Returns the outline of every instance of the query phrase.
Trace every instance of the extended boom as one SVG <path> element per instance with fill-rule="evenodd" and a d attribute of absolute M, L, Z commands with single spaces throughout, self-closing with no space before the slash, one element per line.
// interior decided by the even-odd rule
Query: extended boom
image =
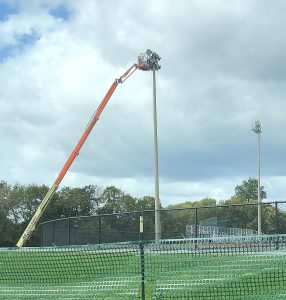
<path fill-rule="evenodd" d="M 100 104 L 88 123 L 86 128 L 80 139 L 72 152 L 64 165 L 54 183 L 47 193 L 37 209 L 31 220 L 17 243 L 17 247 L 22 247 L 26 244 L 29 239 L 46 208 L 61 182 L 77 155 L 79 155 L 80 150 L 90 133 L 112 95 L 119 83 L 123 83 L 127 79 L 138 69 L 145 71 L 151 70 L 153 66 L 151 63 L 152 61 L 151 57 L 158 54 L 148 49 L 145 53 L 141 54 L 138 58 L 138 63 L 133 64 L 122 76 L 115 80 L 111 86 Z"/>

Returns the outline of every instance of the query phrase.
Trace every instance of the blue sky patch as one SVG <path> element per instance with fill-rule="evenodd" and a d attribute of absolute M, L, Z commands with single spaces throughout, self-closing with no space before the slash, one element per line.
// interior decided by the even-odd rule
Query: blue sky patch
<path fill-rule="evenodd" d="M 0 0 L 0 21 L 5 21 L 8 17 L 9 15 L 13 14 L 17 14 L 19 11 L 17 7 L 12 5 L 6 1 L 2 1 Z"/>
<path fill-rule="evenodd" d="M 24 34 L 18 35 L 16 38 L 18 42 L 18 45 L 23 46 L 31 45 L 35 43 L 40 37 L 35 30 L 32 30 L 31 33 L 27 34 L 26 33 Z"/>
<path fill-rule="evenodd" d="M 7 46 L 0 48 L 0 63 L 4 62 L 7 58 L 15 56 L 16 48 L 15 50 L 15 45 L 11 45 Z"/>
<path fill-rule="evenodd" d="M 27 47 L 31 46 L 37 42 L 40 38 L 40 37 L 35 30 L 32 30 L 32 32 L 28 34 L 24 34 L 18 35 L 16 37 L 16 43 L 14 44 L 8 45 L 4 47 L 0 48 L 0 63 L 4 62 L 7 58 L 15 57 L 21 53 L 26 50 Z"/>
<path fill-rule="evenodd" d="M 62 4 L 58 6 L 53 8 L 50 10 L 50 14 L 56 18 L 62 19 L 66 21 L 68 21 L 70 17 L 71 14 L 70 11 Z"/>

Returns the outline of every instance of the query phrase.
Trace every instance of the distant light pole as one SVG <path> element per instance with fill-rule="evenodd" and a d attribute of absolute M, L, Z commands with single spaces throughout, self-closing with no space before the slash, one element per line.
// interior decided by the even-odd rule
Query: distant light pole
<path fill-rule="evenodd" d="M 152 70 L 153 72 L 153 121 L 154 143 L 154 174 L 155 196 L 155 240 L 161 239 L 161 228 L 160 209 L 159 186 L 158 158 L 158 146 L 157 123 L 157 116 L 156 93 L 156 80 L 155 71 L 159 70 L 161 67 L 159 64 L 159 60 L 162 58 L 157 54 L 149 49 L 145 51 L 147 52 L 141 54 L 138 58 L 138 65 L 140 69 L 145 71 Z"/>
<path fill-rule="evenodd" d="M 260 185 L 260 135 L 262 132 L 262 124 L 259 120 L 255 121 L 254 127 L 252 130 L 257 134 L 258 138 L 258 189 L 257 187 L 258 195 L 258 232 L 259 236 L 262 232 L 261 229 L 261 204 Z"/>

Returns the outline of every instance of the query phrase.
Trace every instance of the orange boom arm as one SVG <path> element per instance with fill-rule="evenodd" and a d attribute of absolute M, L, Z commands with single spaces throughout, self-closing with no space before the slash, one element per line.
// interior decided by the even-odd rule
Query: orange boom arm
<path fill-rule="evenodd" d="M 101 114 L 112 95 L 119 83 L 123 83 L 127 78 L 135 72 L 139 65 L 134 64 L 118 79 L 115 80 L 109 89 L 102 101 L 93 115 L 90 120 L 85 130 L 77 144 L 64 165 L 54 183 L 47 193 L 42 201 L 38 207 L 30 222 L 17 243 L 17 247 L 22 247 L 26 244 L 30 237 L 47 206 L 57 189 L 62 180 L 72 164 L 74 160 L 79 153 L 81 148 L 98 120 Z"/>

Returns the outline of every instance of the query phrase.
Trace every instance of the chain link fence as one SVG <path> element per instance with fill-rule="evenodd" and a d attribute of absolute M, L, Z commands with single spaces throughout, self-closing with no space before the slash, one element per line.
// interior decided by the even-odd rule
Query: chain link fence
<path fill-rule="evenodd" d="M 155 214 L 154 209 L 140 212 L 130 212 L 87 216 L 66 218 L 49 221 L 40 224 L 41 240 L 41 246 L 50 246 L 98 244 L 131 241 L 137 241 L 142 239 L 139 229 L 140 223 L 140 216 L 142 216 L 144 221 L 144 232 L 143 236 L 144 240 L 155 240 Z M 215 206 L 168 209 L 160 209 L 161 229 L 161 239 L 179 239 L 204 237 L 208 238 L 220 236 L 248 236 L 257 234 L 257 229 L 258 203 L 247 203 L 243 204 Z M 279 202 L 261 203 L 262 234 L 281 234 L 286 233 L 286 201 Z"/>

